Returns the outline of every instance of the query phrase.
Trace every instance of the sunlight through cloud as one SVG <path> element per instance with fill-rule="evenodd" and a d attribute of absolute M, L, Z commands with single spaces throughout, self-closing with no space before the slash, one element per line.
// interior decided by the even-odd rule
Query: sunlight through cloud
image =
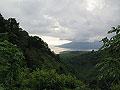
<path fill-rule="evenodd" d="M 68 40 L 62 40 L 59 38 L 52 37 L 50 36 L 46 36 L 34 34 L 31 34 L 31 36 L 37 36 L 41 38 L 49 45 L 55 45 L 53 46 L 58 45 L 60 45 L 72 42 Z"/>

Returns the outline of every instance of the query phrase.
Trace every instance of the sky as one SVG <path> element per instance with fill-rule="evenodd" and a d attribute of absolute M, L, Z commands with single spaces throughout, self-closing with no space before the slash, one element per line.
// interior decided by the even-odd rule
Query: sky
<path fill-rule="evenodd" d="M 7 19 L 10 17 L 16 18 L 16 19 L 20 24 L 20 25 L 24 30 L 28 31 L 30 35 L 36 35 L 40 37 L 51 46 L 59 45 L 71 42 L 84 42 L 100 40 L 107 35 L 107 31 L 111 30 L 111 27 L 116 26 L 120 24 L 120 0 L 1 0 L 0 5 L 0 13 Z"/>

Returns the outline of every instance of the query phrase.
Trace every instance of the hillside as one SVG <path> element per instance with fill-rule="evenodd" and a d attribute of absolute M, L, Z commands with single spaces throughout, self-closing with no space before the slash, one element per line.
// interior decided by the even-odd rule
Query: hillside
<path fill-rule="evenodd" d="M 46 42 L 45 42 L 40 38 L 36 36 L 32 37 L 34 36 L 29 36 L 29 35 L 26 31 L 19 27 L 19 23 L 17 23 L 17 22 L 14 18 L 10 18 L 7 20 L 5 20 L 2 16 L 1 14 L 0 17 L 0 39 L 4 39 L 0 41 L 2 41 L 7 40 L 13 44 L 16 44 L 18 47 L 23 53 L 25 57 L 25 59 L 23 65 L 24 66 L 25 66 L 29 68 L 35 69 L 36 68 L 41 68 L 52 69 L 56 69 L 59 73 L 68 73 L 69 71 L 67 72 L 67 69 L 61 62 L 58 55 L 54 54 L 54 52 L 51 52 L 51 51 Z"/>
<path fill-rule="evenodd" d="M 81 79 L 84 80 L 88 80 L 87 76 L 88 77 L 89 77 L 91 73 L 95 72 L 93 68 L 94 68 L 97 63 L 102 62 L 103 58 L 104 58 L 104 54 L 95 52 L 89 52 L 85 51 L 87 52 L 81 51 L 70 51 L 72 52 L 65 53 L 61 53 L 60 56 L 61 59 L 64 63 L 69 64 L 73 67 L 76 72 L 77 76 Z M 92 70 L 94 71 L 91 71 Z"/>
<path fill-rule="evenodd" d="M 96 80 L 99 73 L 98 70 L 98 68 L 96 68 L 96 64 L 99 63 L 103 61 L 105 57 L 104 53 L 93 51 L 89 52 L 91 51 L 72 51 L 68 52 L 64 52 L 60 54 L 60 57 L 62 61 L 66 64 L 70 65 L 75 71 L 76 73 L 76 75 L 79 79 L 84 81 L 85 82 L 90 84 L 91 83 L 95 82 L 95 80 Z M 94 84 L 93 83 L 91 87 L 93 87 Z"/>
<path fill-rule="evenodd" d="M 85 85 L 82 81 L 75 79 L 77 78 L 73 75 L 74 73 L 73 69 L 69 66 L 66 65 L 60 60 L 59 55 L 58 55 L 51 51 L 47 44 L 40 38 L 36 36 L 29 36 L 29 35 L 26 31 L 21 28 L 20 28 L 19 24 L 15 19 L 15 18 L 4 19 L 2 15 L 0 13 L 0 90 L 79 90 L 75 88 L 85 89 L 89 89 L 90 90 L 87 85 Z"/>
<path fill-rule="evenodd" d="M 114 36 L 112 34 L 110 38 L 105 37 L 100 41 L 103 42 L 103 46 L 97 51 L 91 50 L 93 51 L 69 51 L 63 52 L 60 54 L 55 54 L 53 51 L 52 53 L 46 42 L 43 41 L 40 37 L 34 36 L 30 36 L 26 31 L 21 28 L 15 18 L 4 19 L 2 15 L 0 13 L 0 90 L 119 90 L 120 88 L 120 34 L 120 24 L 116 27 L 112 27 L 113 30 L 108 31 L 108 34 L 115 33 Z M 87 44 L 87 42 L 84 42 L 84 44 L 77 45 L 75 44 L 77 50 L 77 47 L 85 49 L 85 47 L 91 44 Z M 93 43 L 92 47 L 96 48 Z M 80 47 L 80 45 L 83 45 L 84 47 Z M 92 46 L 87 47 L 90 48 Z"/>

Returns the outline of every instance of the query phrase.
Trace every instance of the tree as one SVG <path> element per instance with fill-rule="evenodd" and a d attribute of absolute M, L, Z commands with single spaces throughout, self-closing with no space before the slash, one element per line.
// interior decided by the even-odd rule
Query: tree
<path fill-rule="evenodd" d="M 120 25 L 119 25 L 115 28 L 116 27 L 112 27 L 112 30 L 108 31 L 108 34 L 115 33 L 114 36 L 113 35 L 110 39 L 106 37 L 107 38 L 105 38 L 100 41 L 104 43 L 104 44 L 100 49 L 100 51 L 104 51 L 106 52 L 108 57 L 107 58 L 106 57 L 104 61 L 96 65 L 100 67 L 100 73 L 101 71 L 100 79 L 104 81 L 108 89 L 110 89 L 111 86 L 117 84 L 119 84 L 120 80 Z"/>
<path fill-rule="evenodd" d="M 111 34 L 112 32 L 112 37 L 110 39 L 106 37 L 101 40 L 101 42 L 105 43 L 104 44 L 100 49 L 101 50 L 106 50 L 106 51 L 110 57 L 116 58 L 120 58 L 120 52 L 119 54 L 120 50 L 120 25 L 119 25 L 115 28 L 116 27 L 112 27 L 112 30 L 108 31 L 108 34 Z M 113 37 L 113 35 L 114 35 L 114 36 Z"/>
<path fill-rule="evenodd" d="M 19 50 L 16 45 L 12 45 L 14 44 L 7 42 L 9 41 L 3 41 L 5 42 L 0 42 L 0 83 L 3 83 L 4 86 L 10 89 L 11 89 L 17 85 L 18 84 L 17 79 L 17 77 L 21 69 L 21 62 L 24 58 L 23 53 L 20 51 Z"/>
<path fill-rule="evenodd" d="M 79 80 L 78 80 L 73 76 L 69 74 L 67 75 L 62 74 L 58 74 L 55 69 L 50 70 L 42 69 L 40 70 L 39 68 L 30 73 L 30 69 L 28 68 L 24 68 L 23 72 L 20 73 L 19 76 L 20 79 L 19 79 L 22 84 L 20 88 L 23 90 L 28 90 L 26 89 L 35 90 L 92 90 L 90 89 L 89 89 L 87 85 L 86 85 L 82 82 Z"/>

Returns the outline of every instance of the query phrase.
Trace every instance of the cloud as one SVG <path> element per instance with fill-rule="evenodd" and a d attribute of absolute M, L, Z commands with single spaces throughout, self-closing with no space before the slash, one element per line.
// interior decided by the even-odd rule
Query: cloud
<path fill-rule="evenodd" d="M 106 36 L 107 31 L 111 29 L 110 27 L 119 25 L 120 23 L 120 1 L 118 0 L 2 0 L 0 4 L 0 10 L 1 12 L 6 18 L 11 17 L 16 17 L 22 28 L 26 30 L 31 34 L 34 34 L 42 36 L 48 36 L 58 38 L 62 40 L 79 41 L 91 41 L 98 40 L 105 36 Z"/>
<path fill-rule="evenodd" d="M 40 37 L 45 41 L 43 42 L 47 42 L 49 46 L 54 46 L 61 45 L 66 43 L 70 43 L 72 41 L 66 40 L 62 40 L 59 38 L 57 38 L 49 36 L 43 36 L 36 34 L 31 34 L 31 36 L 36 36 Z"/>

